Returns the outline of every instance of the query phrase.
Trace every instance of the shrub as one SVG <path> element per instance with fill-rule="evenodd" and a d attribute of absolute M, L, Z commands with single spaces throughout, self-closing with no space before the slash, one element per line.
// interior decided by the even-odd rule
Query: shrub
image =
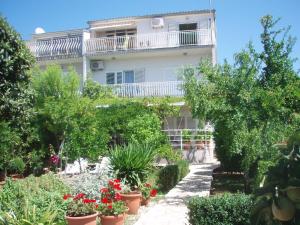
<path fill-rule="evenodd" d="M 66 183 L 71 187 L 71 191 L 73 194 L 84 193 L 86 194 L 86 197 L 95 199 L 99 199 L 99 190 L 105 186 L 107 182 L 110 178 L 110 174 L 107 170 L 105 172 L 99 175 L 97 175 L 86 173 L 81 174 L 77 176 L 73 179 L 66 179 Z"/>
<path fill-rule="evenodd" d="M 25 163 L 22 158 L 18 157 L 16 157 L 11 160 L 10 160 L 9 164 L 8 169 L 10 173 L 18 173 L 22 174 L 24 172 L 25 168 Z"/>
<path fill-rule="evenodd" d="M 43 224 L 54 224 L 54 222 L 60 224 L 64 223 L 64 215 L 66 208 L 62 197 L 64 193 L 68 193 L 70 190 L 62 181 L 52 174 L 48 174 L 40 177 L 35 177 L 31 176 L 25 179 L 16 181 L 11 181 L 9 178 L 0 193 L 0 220 L 8 220 L 8 213 L 13 213 L 15 218 L 14 221 L 7 224 L 18 224 L 25 220 L 29 220 L 30 223 L 25 224 L 40 224 L 42 220 Z M 56 215 L 54 218 L 51 216 Z"/>
<path fill-rule="evenodd" d="M 186 176 L 189 170 L 189 164 L 187 161 L 183 160 L 180 160 L 175 163 L 177 164 L 169 165 L 168 165 L 160 170 L 159 173 L 158 184 L 160 189 L 164 191 L 168 191 L 174 187 L 182 178 Z"/>
<path fill-rule="evenodd" d="M 191 225 L 245 225 L 250 224 L 250 213 L 253 206 L 253 202 L 251 196 L 243 194 L 225 194 L 212 197 L 197 197 L 192 199 L 188 202 L 189 216 L 189 221 Z"/>
<path fill-rule="evenodd" d="M 132 188 L 130 189 L 135 189 L 139 186 L 140 182 L 145 182 L 148 175 L 152 166 L 154 159 L 156 155 L 156 151 L 148 144 L 131 144 L 121 147 L 117 147 L 111 151 L 110 155 L 111 169 L 115 172 L 118 179 L 124 179 L 126 183 Z"/>
<path fill-rule="evenodd" d="M 170 144 L 163 144 L 165 145 L 161 145 L 158 149 L 157 147 L 158 158 L 161 158 L 166 159 L 169 164 L 172 163 L 173 163 L 181 159 L 181 155 L 180 155 L 179 151 L 174 150 Z"/>

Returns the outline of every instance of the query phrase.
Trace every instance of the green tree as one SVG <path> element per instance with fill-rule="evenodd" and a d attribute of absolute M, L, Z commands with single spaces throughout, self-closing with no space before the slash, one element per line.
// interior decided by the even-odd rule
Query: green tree
<path fill-rule="evenodd" d="M 199 77 L 195 76 L 191 69 L 184 70 L 186 99 L 192 108 L 193 115 L 201 119 L 212 121 L 215 126 L 214 136 L 216 144 L 216 153 L 223 167 L 228 170 L 239 170 L 244 171 L 247 177 L 259 172 L 263 174 L 279 152 L 273 147 L 274 143 L 282 141 L 300 124 L 299 116 L 300 94 L 300 80 L 298 75 L 293 69 L 293 60 L 290 56 L 294 39 L 287 36 L 289 30 L 273 30 L 276 23 L 271 16 L 264 16 L 261 21 L 263 32 L 261 36 L 263 51 L 259 53 L 250 43 L 247 49 L 236 55 L 234 65 L 230 65 L 225 61 L 224 65 L 218 65 L 214 66 L 206 62 L 201 62 L 198 69 Z"/>
<path fill-rule="evenodd" d="M 32 116 L 32 109 L 33 97 L 31 89 L 29 87 L 30 76 L 28 72 L 34 61 L 34 59 L 25 45 L 20 36 L 8 23 L 4 18 L 0 16 L 0 105 L 1 143 L 0 154 L 7 158 L 10 155 L 24 155 L 23 152 L 30 151 L 30 146 L 35 139 L 34 131 L 30 124 Z M 11 140 L 11 144 L 7 144 L 7 140 Z M 5 162 L 1 160 L 0 164 Z"/>
<path fill-rule="evenodd" d="M 68 73 L 64 74 L 59 66 L 49 66 L 44 72 L 36 68 L 31 72 L 34 74 L 33 85 L 36 96 L 36 102 L 35 106 L 38 113 L 36 123 L 38 127 L 41 138 L 42 147 L 46 153 L 46 157 L 50 154 L 47 150 L 49 144 L 54 145 L 56 153 L 64 146 L 63 153 L 70 159 L 75 159 L 81 157 L 86 157 L 95 159 L 105 151 L 108 140 L 108 135 L 105 129 L 101 129 L 99 122 L 96 117 L 96 104 L 90 99 L 81 96 L 79 90 L 79 77 L 71 67 Z"/>

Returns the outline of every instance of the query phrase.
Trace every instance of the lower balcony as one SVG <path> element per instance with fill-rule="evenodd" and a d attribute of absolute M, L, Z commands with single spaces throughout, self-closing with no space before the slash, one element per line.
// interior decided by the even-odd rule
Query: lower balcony
<path fill-rule="evenodd" d="M 183 82 L 181 81 L 163 81 L 161 82 L 154 82 L 132 83 L 119 84 L 107 85 L 112 88 L 113 93 L 120 97 L 152 97 L 177 96 L 179 97 L 184 95 L 184 92 L 182 88 Z"/>

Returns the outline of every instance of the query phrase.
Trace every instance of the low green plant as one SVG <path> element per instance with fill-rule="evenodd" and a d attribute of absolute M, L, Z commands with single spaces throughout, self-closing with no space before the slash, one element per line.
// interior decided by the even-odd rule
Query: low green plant
<path fill-rule="evenodd" d="M 12 159 L 11 159 L 8 165 L 8 172 L 13 173 L 17 173 L 22 174 L 24 172 L 26 165 L 22 158 L 20 157 L 16 157 Z"/>
<path fill-rule="evenodd" d="M 10 223 L 15 224 L 21 223 L 21 221 L 30 219 L 33 224 L 40 224 L 33 221 L 43 221 L 47 215 L 55 215 L 55 218 L 50 220 L 55 222 L 48 224 L 64 224 L 64 215 L 66 210 L 66 206 L 62 198 L 62 194 L 70 192 L 70 190 L 56 175 L 49 173 L 51 174 L 44 175 L 40 177 L 28 176 L 30 177 L 17 181 L 7 180 L 0 193 L 0 215 L 7 217 L 12 212 L 15 218 L 14 221 L 18 221 L 18 223 Z M 26 208 L 19 206 L 23 206 L 27 204 Z"/>
<path fill-rule="evenodd" d="M 130 144 L 126 146 L 117 146 L 116 148 L 112 149 L 109 156 L 112 170 L 114 171 L 118 179 L 125 180 L 132 190 L 137 189 L 137 188 L 141 182 L 145 182 L 150 171 L 153 165 L 154 160 L 156 155 L 155 149 L 149 144 L 138 144 Z"/>
<path fill-rule="evenodd" d="M 248 195 L 242 194 L 226 194 L 210 197 L 196 197 L 192 199 L 188 202 L 189 216 L 189 223 L 192 225 L 250 225 L 250 213 L 252 209 L 253 205 L 252 197 Z"/>
<path fill-rule="evenodd" d="M 170 144 L 164 144 L 157 148 L 157 154 L 158 158 L 161 158 L 166 159 L 169 164 L 172 163 L 173 163 L 181 159 L 181 155 L 178 151 L 174 150 Z"/>
<path fill-rule="evenodd" d="M 168 191 L 174 187 L 182 178 L 186 176 L 189 170 L 189 164 L 187 161 L 183 160 L 180 160 L 175 163 L 176 164 L 171 165 L 168 165 L 160 170 L 159 173 L 158 178 L 158 182 L 157 180 L 160 189 L 163 191 Z"/>

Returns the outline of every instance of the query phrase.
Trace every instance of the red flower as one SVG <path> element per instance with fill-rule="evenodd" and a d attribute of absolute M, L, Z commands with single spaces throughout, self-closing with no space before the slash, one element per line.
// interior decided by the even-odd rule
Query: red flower
<path fill-rule="evenodd" d="M 151 198 L 152 197 L 155 197 L 157 194 L 157 190 L 156 189 L 152 189 L 150 193 Z"/>
<path fill-rule="evenodd" d="M 71 194 L 67 194 L 63 196 L 63 199 L 66 200 L 71 197 L 73 196 Z"/>
<path fill-rule="evenodd" d="M 80 193 L 78 194 L 74 197 L 74 200 L 78 200 L 83 198 L 85 195 L 86 194 Z"/>
<path fill-rule="evenodd" d="M 109 180 L 109 185 L 113 187 L 114 185 L 114 181 L 113 180 Z"/>
<path fill-rule="evenodd" d="M 96 210 L 99 206 L 97 203 L 95 206 Z"/>
<path fill-rule="evenodd" d="M 115 190 L 121 190 L 120 183 L 116 183 L 118 184 L 114 184 L 113 187 Z"/>
<path fill-rule="evenodd" d="M 99 191 L 102 193 L 107 193 L 108 191 L 108 189 L 107 188 L 103 188 Z"/>
<path fill-rule="evenodd" d="M 120 180 L 119 179 L 115 179 L 114 182 L 116 183 L 120 183 Z"/>
<path fill-rule="evenodd" d="M 115 194 L 115 199 L 116 201 L 120 201 L 121 199 L 121 195 L 118 193 Z"/>
<path fill-rule="evenodd" d="M 83 199 L 83 203 L 87 203 L 85 204 L 90 203 L 95 203 L 97 201 L 93 199 Z"/>
<path fill-rule="evenodd" d="M 108 207 L 107 205 L 108 209 L 112 209 L 112 205 L 108 205 Z"/>
<path fill-rule="evenodd" d="M 102 203 L 107 204 L 109 202 L 107 198 L 102 198 L 101 201 Z"/>

